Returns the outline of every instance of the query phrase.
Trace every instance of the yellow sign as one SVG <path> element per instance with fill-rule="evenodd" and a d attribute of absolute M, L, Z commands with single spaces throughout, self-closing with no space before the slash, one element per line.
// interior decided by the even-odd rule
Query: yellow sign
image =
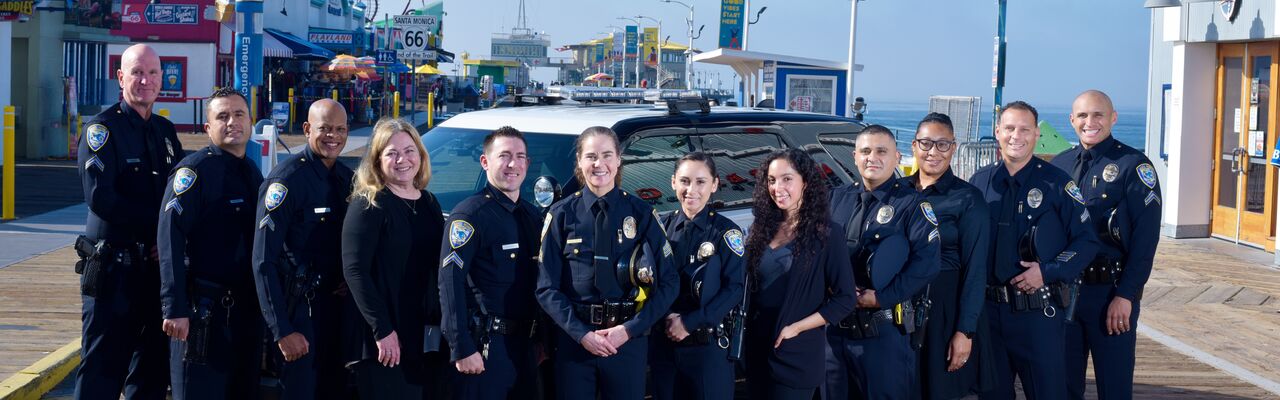
<path fill-rule="evenodd" d="M 16 20 L 23 17 L 29 17 L 33 12 L 35 2 L 31 0 L 20 0 L 16 1 L 12 0 L 0 0 L 0 20 Z"/>
<path fill-rule="evenodd" d="M 658 40 L 659 32 L 657 27 L 645 27 L 642 44 L 642 56 L 645 61 L 646 65 L 655 66 L 658 64 Z"/>

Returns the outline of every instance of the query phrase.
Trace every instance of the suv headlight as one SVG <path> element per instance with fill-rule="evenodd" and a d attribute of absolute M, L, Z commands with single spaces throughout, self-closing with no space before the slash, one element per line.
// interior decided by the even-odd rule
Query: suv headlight
<path fill-rule="evenodd" d="M 535 203 L 543 208 L 549 208 L 560 196 L 561 188 L 557 181 L 552 176 L 541 176 L 535 180 L 533 190 Z"/>

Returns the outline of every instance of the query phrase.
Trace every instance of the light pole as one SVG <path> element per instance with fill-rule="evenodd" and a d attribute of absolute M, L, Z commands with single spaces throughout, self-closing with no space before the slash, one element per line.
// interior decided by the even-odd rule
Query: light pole
<path fill-rule="evenodd" d="M 657 42 L 657 62 L 655 66 L 655 73 L 656 89 L 662 89 L 662 65 L 663 61 L 662 57 L 663 49 L 663 43 L 660 41 Z M 651 17 L 643 16 L 636 16 L 635 19 L 647 19 L 654 22 L 658 28 L 656 41 L 662 34 L 662 22 L 659 20 Z"/>
<path fill-rule="evenodd" d="M 637 47 L 635 64 L 635 80 L 637 88 L 641 79 L 640 70 L 641 58 L 640 49 L 642 41 L 641 36 L 643 32 L 641 24 L 637 19 L 623 17 L 619 17 L 616 19 L 629 21 L 635 24 L 637 32 L 637 41 L 636 45 Z M 625 69 L 625 54 L 624 56 L 624 71 Z M 624 88 L 625 86 L 625 76 L 624 78 Z"/>
<path fill-rule="evenodd" d="M 998 6 L 998 28 L 995 47 L 996 69 L 993 76 L 992 85 L 994 92 L 994 101 L 992 119 L 992 136 L 995 136 L 998 119 L 1002 104 L 1002 95 L 1004 83 L 1005 58 L 1006 44 L 1005 37 L 1006 27 L 1005 23 L 1007 0 L 997 0 Z"/>
<path fill-rule="evenodd" d="M 767 9 L 767 6 L 764 6 L 756 12 L 754 21 L 749 20 L 744 27 L 743 36 L 743 46 L 742 50 L 747 51 L 748 49 L 747 44 L 749 27 L 759 22 L 761 14 Z M 750 1 L 746 0 L 744 11 L 750 13 Z"/>
<path fill-rule="evenodd" d="M 846 107 L 844 111 L 844 116 L 849 117 L 853 116 L 852 107 L 853 109 L 854 89 L 855 54 L 857 15 L 857 9 L 859 0 L 851 0 L 851 9 L 848 54 L 848 64 L 846 86 Z"/>
<path fill-rule="evenodd" d="M 621 47 L 623 48 L 622 54 L 618 55 L 623 59 L 624 64 L 622 68 L 623 81 L 621 83 L 622 87 L 625 87 L 625 28 L 614 25 L 610 25 L 605 27 L 612 28 L 613 47 L 610 51 L 619 47 L 617 41 L 621 39 L 623 43 Z M 611 54 L 610 59 L 610 73 L 617 75 L 616 68 L 617 64 L 615 58 L 614 60 Z M 620 31 L 624 34 L 620 39 L 617 34 Z"/>
<path fill-rule="evenodd" d="M 674 0 L 664 0 L 662 2 L 678 4 L 688 8 L 689 12 L 689 16 L 686 21 L 688 28 L 688 46 L 684 54 L 686 55 L 685 88 L 691 90 L 693 86 L 692 79 L 693 81 L 692 58 L 693 52 L 692 47 L 694 40 L 700 37 L 701 33 L 705 26 L 704 24 L 699 28 L 696 36 L 693 29 L 694 25 L 694 6 L 686 4 L 680 1 Z"/>

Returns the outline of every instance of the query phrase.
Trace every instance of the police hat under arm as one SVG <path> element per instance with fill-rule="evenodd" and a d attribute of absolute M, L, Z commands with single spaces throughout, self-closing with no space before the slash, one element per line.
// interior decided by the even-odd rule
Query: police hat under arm
<path fill-rule="evenodd" d="M 702 271 L 718 271 L 715 287 L 697 281 L 700 307 L 681 314 L 681 319 L 687 331 L 712 327 L 720 323 L 732 308 L 742 302 L 745 288 L 745 262 L 743 258 L 745 241 L 745 236 L 735 223 L 718 213 L 704 209 L 697 218 L 704 218 L 709 226 L 709 234 L 704 241 L 677 247 L 692 250 L 693 254 L 676 254 L 675 257 L 693 257 L 695 262 L 702 261 L 706 263 Z M 666 217 L 669 222 L 684 218 L 680 211 L 676 211 Z M 691 225 L 696 221 L 686 221 L 686 228 Z M 686 240 L 697 240 L 702 238 L 685 237 Z M 704 295 L 710 293 L 710 298 Z"/>
<path fill-rule="evenodd" d="M 1041 193 L 1039 188 L 1030 188 L 1026 197 L 1029 206 L 1050 207 L 1049 214 L 1044 214 L 1040 217 L 1056 217 L 1065 229 L 1065 232 L 1045 232 L 1044 234 L 1062 234 L 1066 236 L 1066 247 L 1053 258 L 1042 260 L 1040 267 L 1045 283 L 1062 282 L 1070 282 L 1077 278 L 1096 255 L 1099 243 L 1089 219 L 1094 217 L 1088 212 L 1080 188 L 1062 171 L 1037 158 L 1033 158 L 1025 168 L 1034 168 L 1032 179 L 1040 178 L 1045 185 L 1046 193 Z"/>

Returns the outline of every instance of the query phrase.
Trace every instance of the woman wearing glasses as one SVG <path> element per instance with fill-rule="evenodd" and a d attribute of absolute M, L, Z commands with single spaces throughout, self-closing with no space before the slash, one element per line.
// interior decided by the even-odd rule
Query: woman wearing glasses
<path fill-rule="evenodd" d="M 918 357 L 919 364 L 921 399 L 951 399 L 978 392 L 980 377 L 992 377 L 979 372 L 981 365 L 975 355 L 984 346 L 974 340 L 981 337 L 986 325 L 980 322 L 984 299 L 986 268 L 990 261 L 987 242 L 991 240 L 990 221 L 981 191 L 952 173 L 950 164 L 957 148 L 952 122 L 946 114 L 930 113 L 918 125 L 912 150 L 920 170 L 909 178 L 915 187 L 932 205 L 937 217 L 942 240 L 940 270 L 929 289 L 932 306 L 925 332 L 925 340 Z"/>

